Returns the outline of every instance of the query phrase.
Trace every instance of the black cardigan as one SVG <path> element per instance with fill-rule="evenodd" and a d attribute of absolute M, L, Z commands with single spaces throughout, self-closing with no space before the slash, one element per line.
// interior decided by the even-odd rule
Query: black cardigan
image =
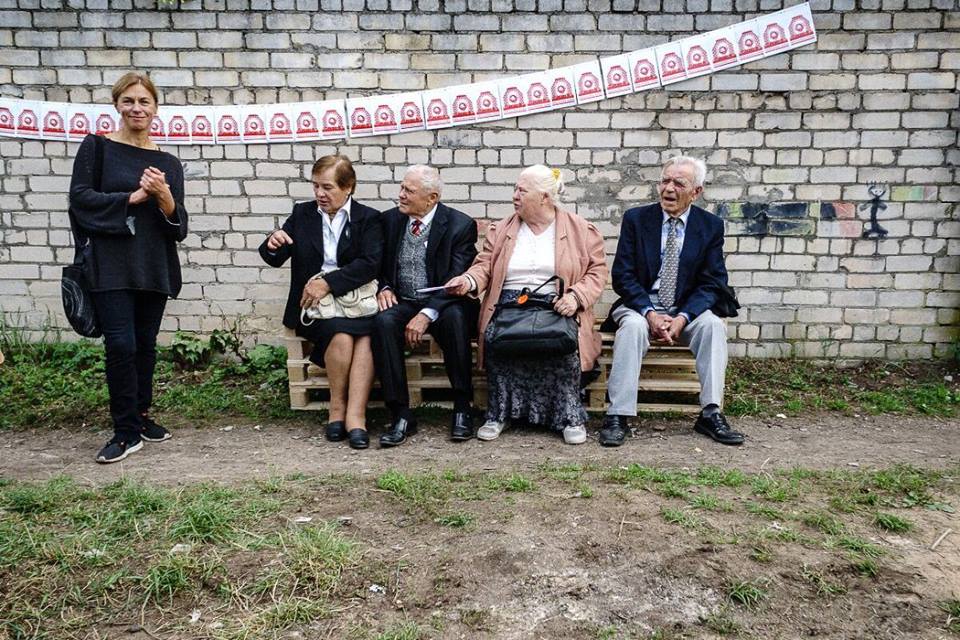
<path fill-rule="evenodd" d="M 184 239 L 188 231 L 188 217 L 184 204 L 184 180 L 182 164 L 175 156 L 162 151 L 144 149 L 102 138 L 103 149 L 101 178 L 99 189 L 94 188 L 95 140 L 93 135 L 88 135 L 81 144 L 75 158 L 69 196 L 70 209 L 80 234 L 90 239 L 92 250 L 85 270 L 93 291 L 128 290 L 153 291 L 177 297 L 182 285 L 181 271 L 176 243 Z M 176 208 L 171 220 L 166 218 L 153 197 L 135 206 L 128 203 L 129 194 L 138 189 L 143 170 L 151 166 L 165 173 Z"/>
<path fill-rule="evenodd" d="M 291 258 L 291 281 L 283 318 L 283 325 L 296 330 L 302 328 L 300 320 L 300 302 L 304 286 L 310 278 L 321 271 L 324 261 L 322 220 L 315 201 L 296 203 L 292 213 L 281 227 L 293 240 L 293 245 L 283 245 L 273 254 L 267 248 L 267 239 L 260 245 L 259 252 L 265 262 L 274 267 L 280 267 Z M 383 248 L 383 232 L 380 212 L 353 200 L 351 206 L 350 217 L 341 234 L 337 248 L 338 270 L 324 277 L 334 296 L 339 296 L 375 279 L 379 273 Z"/>

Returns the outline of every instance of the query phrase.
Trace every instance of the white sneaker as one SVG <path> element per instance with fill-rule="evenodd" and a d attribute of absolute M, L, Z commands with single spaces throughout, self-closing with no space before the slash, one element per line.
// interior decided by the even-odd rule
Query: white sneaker
<path fill-rule="evenodd" d="M 507 422 L 499 422 L 491 420 L 487 420 L 477 431 L 476 437 L 480 440 L 489 441 L 496 439 L 507 426 Z"/>
<path fill-rule="evenodd" d="M 564 428 L 563 433 L 564 441 L 568 444 L 574 445 L 579 444 L 583 444 L 587 438 L 587 432 L 584 425 L 575 425 Z"/>

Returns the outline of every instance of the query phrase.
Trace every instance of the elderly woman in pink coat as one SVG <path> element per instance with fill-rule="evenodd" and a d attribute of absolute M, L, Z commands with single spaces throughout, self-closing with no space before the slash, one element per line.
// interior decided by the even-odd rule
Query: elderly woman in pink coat
<path fill-rule="evenodd" d="M 601 351 L 600 337 L 595 328 L 594 305 L 603 291 L 608 275 L 602 235 L 594 225 L 559 207 L 558 198 L 563 189 L 560 171 L 535 164 L 521 171 L 513 195 L 515 214 L 491 226 L 486 235 L 483 248 L 470 270 L 446 283 L 447 291 L 457 295 L 484 295 L 479 322 L 481 341 L 478 365 L 486 368 L 488 380 L 488 404 L 486 421 L 476 433 L 480 440 L 494 440 L 514 420 L 522 419 L 561 433 L 568 444 L 585 443 L 587 415 L 579 398 L 581 372 L 592 370 Z M 568 355 L 533 359 L 512 359 L 488 355 L 489 328 L 496 304 L 515 301 L 523 289 L 534 290 L 554 274 L 563 279 L 565 290 L 558 292 L 556 280 L 543 288 L 537 294 L 556 294 L 554 309 L 563 316 L 577 316 L 579 321 L 578 351 Z"/>

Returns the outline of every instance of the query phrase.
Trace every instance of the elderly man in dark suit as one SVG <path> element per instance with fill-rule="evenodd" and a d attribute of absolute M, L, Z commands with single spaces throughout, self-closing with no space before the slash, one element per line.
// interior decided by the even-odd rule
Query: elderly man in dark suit
<path fill-rule="evenodd" d="M 392 415 L 392 424 L 380 438 L 380 447 L 391 447 L 403 443 L 408 436 L 416 432 L 416 422 L 410 410 L 404 356 L 404 342 L 411 347 L 419 343 L 428 331 L 442 348 L 445 367 L 454 393 L 455 403 L 451 426 L 451 440 L 465 441 L 473 436 L 471 402 L 473 390 L 470 339 L 476 331 L 478 301 L 451 296 L 442 290 L 421 291 L 440 286 L 467 270 L 476 256 L 477 223 L 466 214 L 440 203 L 442 184 L 437 170 L 423 164 L 408 168 L 401 184 L 397 207 L 383 214 L 385 245 L 379 284 L 378 300 L 380 311 L 374 321 L 373 346 L 375 365 L 381 384 L 384 400 Z"/>
<path fill-rule="evenodd" d="M 723 254 L 723 221 L 692 203 L 703 193 L 706 167 L 702 160 L 678 155 L 663 165 L 658 187 L 659 203 L 630 209 L 624 215 L 612 272 L 613 288 L 621 297 L 613 306 L 608 321 L 617 325 L 612 366 L 608 383 L 609 407 L 599 439 L 603 446 L 619 446 L 625 438 L 627 416 L 636 416 L 636 395 L 641 363 L 652 339 L 689 346 L 694 355 L 702 389 L 700 395 L 701 413 L 694 426 L 696 431 L 724 444 L 740 445 L 745 436 L 731 429 L 720 410 L 727 362 L 726 326 L 711 310 L 728 281 Z"/>

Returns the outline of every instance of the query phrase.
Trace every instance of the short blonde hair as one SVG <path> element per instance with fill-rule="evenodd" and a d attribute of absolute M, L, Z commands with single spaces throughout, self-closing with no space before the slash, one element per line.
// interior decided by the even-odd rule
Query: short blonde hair
<path fill-rule="evenodd" d="M 541 164 L 537 164 L 526 168 L 521 172 L 521 176 L 526 175 L 532 178 L 534 188 L 539 192 L 547 195 L 552 204 L 557 205 L 559 196 L 564 192 L 564 183 L 559 169 L 553 169 Z"/>
<path fill-rule="evenodd" d="M 158 93 L 155 86 L 147 74 L 144 73 L 131 71 L 120 77 L 114 84 L 111 92 L 113 103 L 116 105 L 121 95 L 130 87 L 139 84 L 143 86 L 151 95 L 156 103 L 159 105 Z"/>

